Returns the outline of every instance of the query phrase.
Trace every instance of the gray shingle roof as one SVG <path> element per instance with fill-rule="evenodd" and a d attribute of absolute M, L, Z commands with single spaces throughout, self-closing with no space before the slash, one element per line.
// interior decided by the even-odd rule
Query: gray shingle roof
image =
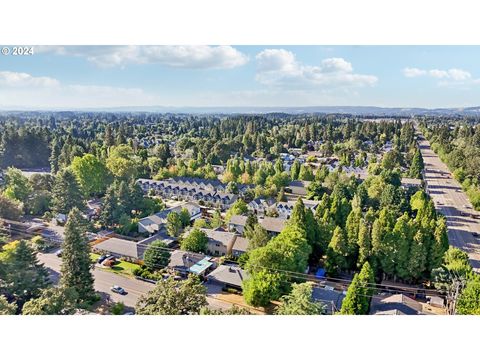
<path fill-rule="evenodd" d="M 138 258 L 137 244 L 136 242 L 112 237 L 98 244 L 94 245 L 94 249 L 100 250 L 121 256 L 131 257 L 134 258 Z"/>
<path fill-rule="evenodd" d="M 241 287 L 243 280 L 248 279 L 248 273 L 243 270 L 238 266 L 234 266 L 220 265 L 208 275 L 208 278 L 225 284 L 232 285 L 237 287 Z"/>

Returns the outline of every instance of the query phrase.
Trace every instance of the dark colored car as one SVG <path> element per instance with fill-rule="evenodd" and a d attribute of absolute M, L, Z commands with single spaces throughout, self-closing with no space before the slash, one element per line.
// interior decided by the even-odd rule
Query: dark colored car
<path fill-rule="evenodd" d="M 111 291 L 115 293 L 117 293 L 121 295 L 125 295 L 127 294 L 126 290 L 119 286 L 115 285 L 112 288 L 111 286 Z"/>
<path fill-rule="evenodd" d="M 97 259 L 97 263 L 101 264 L 104 260 L 108 258 L 109 255 L 102 255 Z"/>

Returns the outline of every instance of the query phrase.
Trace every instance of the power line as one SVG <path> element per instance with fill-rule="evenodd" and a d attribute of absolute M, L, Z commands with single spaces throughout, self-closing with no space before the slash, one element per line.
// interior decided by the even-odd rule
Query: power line
<path fill-rule="evenodd" d="M 343 282 L 343 286 L 347 286 L 351 284 L 352 280 L 323 276 L 322 279 L 312 279 L 312 275 L 298 272 L 268 267 L 257 265 L 257 267 L 279 273 L 283 273 L 295 279 L 313 282 L 317 284 L 324 285 L 322 282 L 331 281 L 336 283 Z M 410 294 L 413 292 L 426 291 L 440 295 L 441 294 L 438 290 L 417 288 L 413 287 L 407 287 L 396 285 L 384 285 L 373 283 L 365 283 L 365 285 L 373 285 L 371 286 L 360 286 L 360 288 L 373 290 L 381 292 L 399 293 L 406 294 Z M 140 244 L 136 243 L 137 246 L 143 247 L 146 249 L 150 248 L 170 254 L 178 250 L 150 244 Z M 11 231 L 30 235 L 34 234 L 16 229 L 10 229 Z M 63 241 L 55 239 L 49 238 L 50 241 L 62 244 Z M 155 269 L 160 270 L 166 268 L 164 267 L 158 267 Z M 230 262 L 237 264 L 239 263 L 231 260 Z"/>

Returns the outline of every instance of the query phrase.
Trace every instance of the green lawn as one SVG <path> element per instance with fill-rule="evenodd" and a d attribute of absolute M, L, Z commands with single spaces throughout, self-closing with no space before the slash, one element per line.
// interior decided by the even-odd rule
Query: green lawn
<path fill-rule="evenodd" d="M 132 271 L 135 269 L 140 267 L 140 265 L 124 261 L 120 261 L 111 268 L 99 268 L 103 270 L 125 275 L 129 276 L 133 276 L 133 275 Z M 91 252 L 90 256 L 92 260 L 96 262 L 100 255 Z"/>

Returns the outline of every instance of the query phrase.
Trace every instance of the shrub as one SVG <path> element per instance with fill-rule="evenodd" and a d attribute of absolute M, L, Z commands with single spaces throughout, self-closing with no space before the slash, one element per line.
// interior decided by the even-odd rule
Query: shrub
<path fill-rule="evenodd" d="M 125 307 L 124 303 L 122 302 L 117 302 L 112 306 L 110 310 L 113 315 L 121 315 L 124 313 Z"/>

